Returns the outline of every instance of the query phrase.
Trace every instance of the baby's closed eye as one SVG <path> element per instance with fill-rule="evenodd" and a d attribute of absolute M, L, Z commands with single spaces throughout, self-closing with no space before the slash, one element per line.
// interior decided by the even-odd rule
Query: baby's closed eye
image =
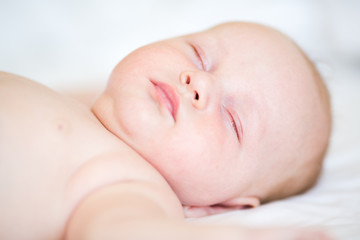
<path fill-rule="evenodd" d="M 240 143 L 242 136 L 242 128 L 240 119 L 238 115 L 234 110 L 230 108 L 224 107 L 229 123 L 233 130 L 236 135 L 237 138 Z"/>
<path fill-rule="evenodd" d="M 199 45 L 191 43 L 188 44 L 192 47 L 192 48 L 196 57 L 199 62 L 198 67 L 200 70 L 207 71 L 209 70 L 209 63 L 203 50 Z"/>

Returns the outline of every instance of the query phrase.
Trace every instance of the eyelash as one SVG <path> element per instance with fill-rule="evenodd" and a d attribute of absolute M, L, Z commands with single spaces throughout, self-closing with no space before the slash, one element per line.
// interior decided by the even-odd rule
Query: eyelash
<path fill-rule="evenodd" d="M 201 69 L 205 71 L 206 71 L 206 67 L 204 63 L 204 61 L 200 53 L 199 52 L 199 51 L 195 45 L 190 43 L 190 45 L 192 48 L 197 58 L 197 60 L 198 58 L 201 64 Z"/>
<path fill-rule="evenodd" d="M 240 137 L 239 130 L 237 126 L 236 122 L 232 114 L 229 110 L 225 108 L 225 109 L 227 113 L 230 118 L 230 122 L 233 129 L 236 134 L 238 141 L 240 141 Z"/>

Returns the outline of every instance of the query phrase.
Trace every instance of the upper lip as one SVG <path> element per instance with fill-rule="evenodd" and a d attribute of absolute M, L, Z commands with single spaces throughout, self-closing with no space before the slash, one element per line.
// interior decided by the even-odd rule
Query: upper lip
<path fill-rule="evenodd" d="M 154 84 L 157 94 L 158 99 L 159 97 L 160 102 L 162 102 L 169 111 L 174 119 L 175 121 L 179 105 L 179 98 L 177 94 L 171 86 L 166 83 L 154 81 L 152 80 L 150 81 Z"/>

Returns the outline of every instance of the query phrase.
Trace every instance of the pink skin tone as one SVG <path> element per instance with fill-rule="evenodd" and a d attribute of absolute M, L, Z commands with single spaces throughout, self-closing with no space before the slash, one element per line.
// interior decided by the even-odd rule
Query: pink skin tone
<path fill-rule="evenodd" d="M 266 196 L 270 188 L 282 179 L 281 175 L 292 174 L 297 165 L 293 153 L 302 146 L 304 139 L 313 143 L 317 140 L 306 138 L 315 126 L 308 116 L 322 117 L 317 92 L 310 69 L 300 52 L 287 38 L 275 31 L 262 26 L 244 23 L 228 23 L 202 32 L 163 41 L 142 47 L 129 55 L 118 64 L 110 77 L 107 89 L 94 105 L 93 110 L 104 126 L 138 152 L 160 172 L 167 180 L 183 204 L 187 206 L 194 206 L 207 213 L 217 212 L 219 208 L 237 208 L 258 206 L 262 198 Z"/>

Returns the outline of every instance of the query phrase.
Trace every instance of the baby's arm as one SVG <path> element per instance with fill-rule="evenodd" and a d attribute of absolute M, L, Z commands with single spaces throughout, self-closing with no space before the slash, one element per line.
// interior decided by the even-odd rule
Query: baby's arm
<path fill-rule="evenodd" d="M 70 221 L 66 235 L 67 240 L 76 240 L 131 239 L 205 239 L 209 240 L 216 239 L 323 239 L 327 239 L 321 234 L 286 230 L 253 230 L 232 226 L 220 226 L 185 223 L 181 213 L 169 207 L 169 196 L 167 191 L 156 184 L 142 181 L 130 181 L 119 183 L 106 187 L 95 192 L 86 198 L 80 205 L 73 215 Z"/>
<path fill-rule="evenodd" d="M 184 224 L 182 213 L 169 206 L 173 204 L 169 198 L 168 192 L 157 184 L 143 181 L 131 181 L 127 182 L 123 182 L 108 186 L 95 192 L 84 200 L 75 212 L 70 222 L 67 233 L 67 239 L 71 240 L 86 239 L 179 239 L 199 239 L 195 231 Z M 209 233 L 209 236 L 202 236 L 207 239 L 219 239 L 221 238 L 211 238 Z"/>

